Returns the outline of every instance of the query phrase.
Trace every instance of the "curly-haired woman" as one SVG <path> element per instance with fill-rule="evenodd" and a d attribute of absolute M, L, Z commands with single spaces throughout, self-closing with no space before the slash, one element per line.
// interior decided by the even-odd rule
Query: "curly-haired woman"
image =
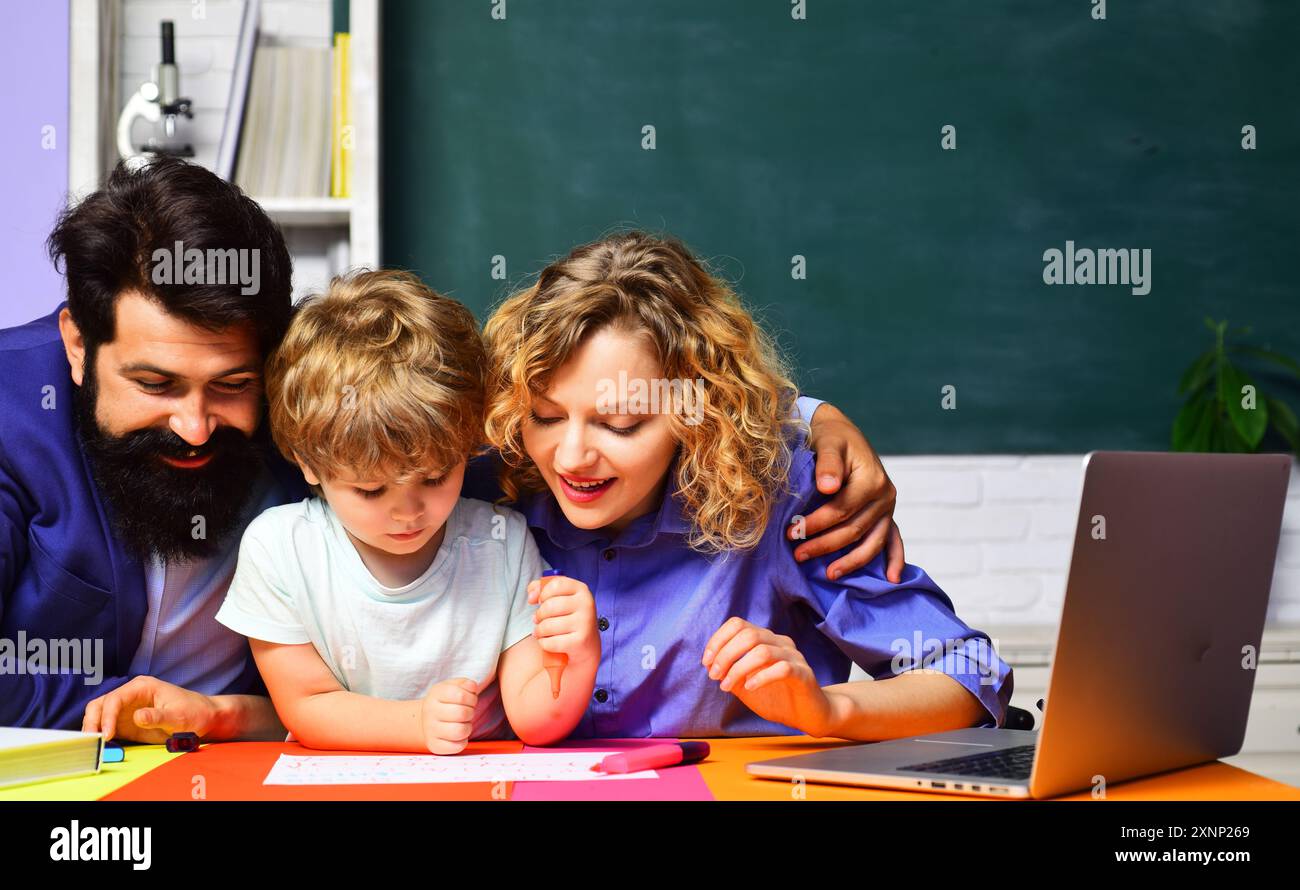
<path fill-rule="evenodd" d="M 863 567 L 828 578 L 829 555 L 799 562 L 785 532 L 826 500 L 814 483 L 815 460 L 794 409 L 796 390 L 778 350 L 724 282 L 710 273 L 676 240 L 631 231 L 579 247 L 542 271 L 536 283 L 504 301 L 485 327 L 488 354 L 487 435 L 505 463 L 502 487 L 528 518 L 546 562 L 590 587 L 596 600 L 601 647 L 595 694 L 574 736 L 677 737 L 802 733 L 866 740 L 1003 722 L 1012 689 L 1011 670 L 993 651 L 988 636 L 962 623 L 944 592 L 918 567 L 906 564 L 897 583 L 887 577 L 883 553 Z M 847 683 L 853 661 L 875 679 Z"/>

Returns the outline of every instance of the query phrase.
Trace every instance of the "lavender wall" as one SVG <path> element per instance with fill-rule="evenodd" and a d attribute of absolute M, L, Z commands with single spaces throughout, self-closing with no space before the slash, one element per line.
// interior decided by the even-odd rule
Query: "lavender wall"
<path fill-rule="evenodd" d="M 0 279 L 0 328 L 22 323 L 49 312 L 63 297 L 63 282 L 46 258 L 43 243 L 65 198 L 67 182 L 69 10 L 67 0 L 2 0 L 5 22 L 4 51 L 0 53 L 0 95 L 3 99 L 4 128 L 0 138 Z"/>

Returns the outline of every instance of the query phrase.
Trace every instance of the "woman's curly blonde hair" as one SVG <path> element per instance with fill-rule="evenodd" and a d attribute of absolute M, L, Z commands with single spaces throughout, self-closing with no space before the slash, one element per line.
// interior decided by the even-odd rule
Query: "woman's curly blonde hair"
<path fill-rule="evenodd" d="M 694 520 L 689 545 L 704 552 L 751 549 L 763 535 L 775 500 L 787 487 L 792 428 L 807 431 L 792 415 L 796 393 L 788 368 L 775 345 L 725 282 L 710 274 L 680 241 L 632 230 L 582 246 L 545 268 L 534 285 L 512 295 L 495 310 L 484 331 L 488 358 L 486 437 L 499 450 L 505 465 L 501 485 L 509 498 L 547 489 L 541 475 L 524 450 L 522 430 L 529 417 L 533 394 L 545 394 L 555 373 L 584 342 L 599 330 L 611 327 L 645 335 L 655 352 L 665 379 L 703 382 L 703 411 L 690 420 L 670 411 L 667 416 L 679 445 L 675 479 L 685 514 Z"/>

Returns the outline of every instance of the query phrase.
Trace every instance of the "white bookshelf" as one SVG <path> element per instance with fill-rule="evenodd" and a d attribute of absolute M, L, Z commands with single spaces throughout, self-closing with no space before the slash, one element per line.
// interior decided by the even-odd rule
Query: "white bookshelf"
<path fill-rule="evenodd" d="M 195 148 L 197 163 L 214 167 L 231 79 L 243 0 L 206 0 L 201 6 L 188 0 L 71 0 L 70 66 L 69 193 L 75 198 L 98 188 L 117 160 L 111 132 L 126 98 L 147 78 L 157 58 L 159 21 L 174 21 L 181 94 L 194 100 L 194 120 L 182 121 L 180 131 Z M 354 266 L 379 267 L 381 254 L 379 192 L 379 62 L 380 0 L 350 0 L 350 108 L 355 134 L 349 198 L 265 198 L 253 195 L 283 231 L 294 262 L 294 300 L 323 287 L 332 276 Z M 258 41 L 324 46 L 332 42 L 331 0 L 263 0 Z"/>
<path fill-rule="evenodd" d="M 260 204 L 270 217 L 283 227 L 290 226 L 330 226 L 350 224 L 354 203 L 351 198 L 281 198 L 273 197 L 258 200 Z"/>

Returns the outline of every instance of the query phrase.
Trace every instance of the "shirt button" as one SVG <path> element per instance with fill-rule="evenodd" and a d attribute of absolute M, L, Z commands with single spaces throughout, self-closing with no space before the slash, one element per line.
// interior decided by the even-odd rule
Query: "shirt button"
<path fill-rule="evenodd" d="M 596 690 L 595 691 L 595 699 L 601 703 L 605 703 L 609 698 L 607 690 L 601 688 Z"/>
<path fill-rule="evenodd" d="M 603 631 L 607 631 L 609 627 L 609 623 L 608 619 L 602 616 L 598 621 L 598 629 L 603 632 Z"/>
<path fill-rule="evenodd" d="M 607 561 L 612 561 L 615 557 L 615 550 L 612 548 L 606 548 L 602 553 L 602 557 Z"/>

